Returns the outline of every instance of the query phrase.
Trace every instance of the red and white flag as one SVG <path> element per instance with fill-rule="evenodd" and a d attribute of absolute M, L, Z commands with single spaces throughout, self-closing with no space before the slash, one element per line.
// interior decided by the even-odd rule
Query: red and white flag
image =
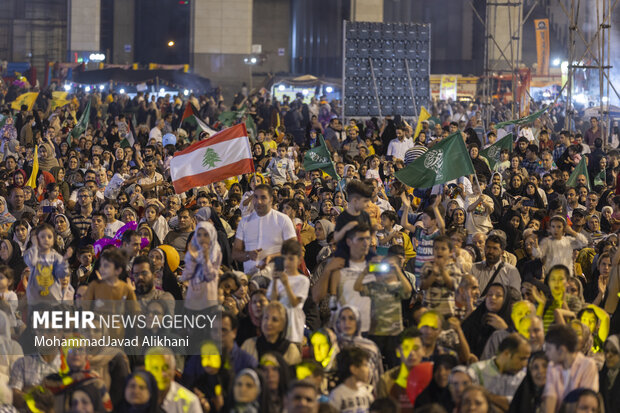
<path fill-rule="evenodd" d="M 170 164 L 170 171 L 172 180 L 176 193 L 181 193 L 196 187 L 204 186 L 234 176 L 254 172 L 253 158 L 245 124 L 242 123 L 226 129 L 208 138 L 193 144 L 182 151 L 175 153 Z"/>

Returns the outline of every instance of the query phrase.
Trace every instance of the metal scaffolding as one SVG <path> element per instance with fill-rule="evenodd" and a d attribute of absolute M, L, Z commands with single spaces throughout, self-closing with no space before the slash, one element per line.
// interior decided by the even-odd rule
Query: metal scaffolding
<path fill-rule="evenodd" d="M 566 88 L 567 94 L 565 128 L 570 130 L 573 123 L 574 111 L 572 101 L 573 97 L 574 79 L 576 69 L 594 70 L 598 71 L 599 85 L 599 109 L 601 128 L 604 133 L 610 131 L 609 102 L 610 88 L 620 100 L 620 95 L 610 80 L 611 58 L 611 15 L 619 0 L 603 0 L 595 0 L 596 25 L 597 29 L 588 40 L 579 25 L 579 15 L 582 10 L 582 0 L 570 0 L 570 10 L 565 6 L 562 0 L 558 0 L 560 6 L 570 23 L 569 30 L 569 45 L 568 76 L 567 81 L 563 86 L 562 91 Z M 576 52 L 577 38 L 581 39 L 585 49 L 578 60 Z M 591 8 L 592 2 L 588 1 L 587 5 Z M 585 64 L 589 60 L 595 64 Z M 607 139 L 604 139 L 604 145 L 607 146 Z"/>
<path fill-rule="evenodd" d="M 471 0 L 469 4 L 476 17 L 484 27 L 485 31 L 484 68 L 482 95 L 485 120 L 489 125 L 493 92 L 491 88 L 491 78 L 494 73 L 510 73 L 512 82 L 511 90 L 512 94 L 512 119 L 516 118 L 516 111 L 518 102 L 517 93 L 519 79 L 518 72 L 521 56 L 521 47 L 514 47 L 515 40 L 520 46 L 522 30 L 538 3 L 536 0 L 523 18 L 523 3 L 519 1 L 496 1 L 486 1 L 484 20 Z M 498 9 L 507 11 L 508 19 L 508 30 L 510 37 L 507 43 L 501 47 L 496 37 L 495 32 L 497 24 Z M 492 61 L 490 54 L 490 46 L 499 51 L 500 59 Z M 517 26 L 513 28 L 513 19 L 518 21 Z M 503 63 L 507 68 L 497 67 Z M 494 27 L 490 27 L 491 20 Z"/>

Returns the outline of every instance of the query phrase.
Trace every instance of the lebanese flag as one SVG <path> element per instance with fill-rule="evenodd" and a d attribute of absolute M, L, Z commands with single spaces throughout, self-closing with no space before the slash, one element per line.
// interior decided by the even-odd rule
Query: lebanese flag
<path fill-rule="evenodd" d="M 170 172 L 176 194 L 182 193 L 196 187 L 204 186 L 234 176 L 254 172 L 253 158 L 245 124 L 239 124 L 217 133 L 210 137 L 191 145 L 182 151 L 176 152 L 170 163 Z"/>

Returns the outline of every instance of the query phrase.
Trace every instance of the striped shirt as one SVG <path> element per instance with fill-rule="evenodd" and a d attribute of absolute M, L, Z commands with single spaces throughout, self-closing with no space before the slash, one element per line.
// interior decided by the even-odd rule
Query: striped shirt
<path fill-rule="evenodd" d="M 422 145 L 415 145 L 415 146 L 406 151 L 405 155 L 404 156 L 404 161 L 405 165 L 409 164 L 429 150 L 428 149 L 427 147 Z"/>

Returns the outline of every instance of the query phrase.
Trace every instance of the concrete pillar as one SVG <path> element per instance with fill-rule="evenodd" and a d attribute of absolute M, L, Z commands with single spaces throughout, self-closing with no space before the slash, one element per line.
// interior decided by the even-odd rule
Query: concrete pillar
<path fill-rule="evenodd" d="M 192 8 L 192 26 L 190 32 L 192 39 L 190 50 L 194 72 L 211 79 L 214 83 L 224 87 L 236 85 L 240 88 L 239 79 L 249 79 L 250 68 L 242 60 L 251 53 L 252 33 L 253 0 L 203 0 L 191 2 Z"/>
<path fill-rule="evenodd" d="M 351 20 L 354 21 L 383 22 L 384 0 L 351 0 Z"/>
<path fill-rule="evenodd" d="M 69 27 L 68 33 L 69 45 L 68 49 L 70 54 L 73 52 L 93 52 L 100 51 L 100 38 L 101 0 L 68 0 Z M 70 55 L 70 62 L 72 60 Z"/>
<path fill-rule="evenodd" d="M 134 57 L 135 40 L 134 36 L 135 24 L 135 0 L 114 0 L 114 20 L 113 43 L 113 55 L 110 62 L 116 64 L 129 64 L 133 63 Z M 129 48 L 125 48 L 128 44 Z"/>

